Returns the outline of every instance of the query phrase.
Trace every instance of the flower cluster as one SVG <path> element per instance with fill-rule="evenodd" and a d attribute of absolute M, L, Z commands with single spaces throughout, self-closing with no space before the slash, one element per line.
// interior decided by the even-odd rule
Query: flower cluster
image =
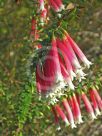
<path fill-rule="evenodd" d="M 95 88 L 91 88 L 90 90 L 89 88 L 90 100 L 89 99 L 84 92 L 79 93 L 81 94 L 76 93 L 72 93 L 72 95 L 69 95 L 69 97 L 63 99 L 61 103 L 61 106 L 57 104 L 56 104 L 52 106 L 52 110 L 55 120 L 55 122 L 58 126 L 59 124 L 59 120 L 60 122 L 59 118 L 60 118 L 64 121 L 66 125 L 71 126 L 71 128 L 76 128 L 76 124 L 78 124 L 83 123 L 84 119 L 84 117 L 82 117 L 81 108 L 81 100 L 84 104 L 84 106 L 88 114 L 92 120 L 96 119 L 98 115 L 101 115 L 102 109 L 102 100 L 98 92 Z M 91 103 L 90 101 L 91 99 Z"/>
<path fill-rule="evenodd" d="M 96 89 L 92 87 L 88 90 L 89 96 L 91 98 L 88 98 L 85 92 L 82 87 L 82 91 L 77 89 L 77 85 L 80 85 L 82 80 L 85 79 L 87 74 L 84 73 L 86 68 L 90 68 L 91 63 L 86 57 L 82 51 L 76 43 L 68 33 L 61 26 L 57 28 L 59 28 L 59 32 L 53 31 L 52 41 L 49 47 L 43 48 L 44 47 L 40 45 L 42 44 L 37 44 L 36 49 L 42 48 L 40 49 L 43 51 L 47 51 L 47 54 L 42 57 L 44 58 L 40 58 L 39 61 L 36 66 L 36 73 L 35 71 L 36 79 L 36 84 L 37 90 L 40 96 L 44 96 L 48 100 L 55 118 L 55 123 L 59 125 L 59 118 L 63 118 L 62 119 L 66 124 L 71 126 L 71 128 L 76 128 L 76 124 L 78 124 L 83 123 L 84 119 L 81 112 L 82 108 L 81 105 L 81 101 L 83 102 L 88 114 L 89 114 L 92 120 L 96 119 L 99 114 L 100 116 L 102 109 L 102 100 Z M 62 0 L 39 0 L 40 25 L 39 25 L 42 29 L 44 28 L 43 26 L 47 19 L 48 10 L 51 6 L 53 8 L 55 12 L 60 12 L 64 7 Z M 31 35 L 36 42 L 39 38 L 39 32 L 37 28 L 37 21 L 39 21 L 39 19 L 37 20 L 33 18 L 32 17 Z M 48 4 L 46 7 L 46 3 Z M 55 32 L 57 33 L 55 36 Z"/>
<path fill-rule="evenodd" d="M 78 124 L 83 123 L 80 100 L 83 100 L 85 106 L 87 111 L 92 119 L 96 119 L 96 115 L 100 115 L 100 110 L 102 110 L 102 101 L 96 89 L 91 88 L 89 91 L 90 97 L 90 101 L 88 98 L 84 92 L 84 91 L 77 92 L 77 89 L 75 85 L 76 81 L 79 85 L 81 81 L 81 80 L 86 78 L 86 75 L 83 70 L 86 68 L 90 68 L 90 66 L 92 63 L 88 60 L 84 54 L 75 42 L 71 37 L 65 30 L 61 29 L 62 33 L 62 38 L 57 37 L 53 34 L 51 46 L 48 48 L 48 52 L 46 56 L 45 56 L 42 61 L 40 58 L 40 63 L 37 64 L 36 69 L 36 84 L 38 92 L 43 96 L 44 96 L 49 100 L 49 104 L 53 105 L 52 106 L 52 110 L 55 117 L 55 121 L 58 125 L 59 123 L 59 117 L 61 117 L 64 122 L 68 125 L 72 125 L 70 126 L 75 129 L 77 122 Z M 63 111 L 61 107 L 59 104 L 60 99 L 64 109 Z M 83 63 L 83 65 L 80 64 L 81 60 Z"/>
<path fill-rule="evenodd" d="M 74 90 L 75 88 L 73 81 L 74 79 L 80 81 L 83 79 L 85 79 L 85 75 L 86 75 L 83 71 L 83 67 L 81 66 L 77 57 L 77 56 L 81 59 L 85 66 L 86 66 L 89 68 L 92 63 L 89 61 L 88 60 L 81 50 L 74 41 L 64 29 L 63 36 L 63 38 L 61 39 L 57 37 L 53 36 L 52 40 L 52 44 L 51 47 L 48 52 L 47 56 L 45 57 L 44 64 L 41 66 L 37 65 L 36 72 L 37 86 L 38 92 L 41 92 L 42 94 L 46 94 L 46 96 L 51 98 L 53 100 L 50 102 L 54 102 L 59 101 L 56 99 L 56 95 L 57 96 L 63 95 L 63 92 L 67 86 L 70 88 L 68 89 Z M 62 90 L 63 88 L 63 91 Z"/>

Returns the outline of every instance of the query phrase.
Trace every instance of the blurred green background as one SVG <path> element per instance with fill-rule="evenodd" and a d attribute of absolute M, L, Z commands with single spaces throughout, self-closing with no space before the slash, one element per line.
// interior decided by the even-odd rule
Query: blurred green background
<path fill-rule="evenodd" d="M 79 125 L 77 129 L 72 130 L 61 123 L 62 128 L 61 131 L 57 131 L 54 123 L 52 114 L 49 109 L 47 105 L 45 100 L 40 101 L 38 98 L 35 87 L 34 81 L 30 82 L 27 76 L 28 66 L 28 62 L 30 57 L 33 53 L 33 49 L 30 44 L 29 39 L 30 29 L 31 23 L 30 25 L 32 15 L 34 8 L 34 0 L 21 0 L 19 5 L 13 0 L 0 0 L 0 136 L 102 136 L 102 116 L 97 120 L 93 122 L 87 120 L 83 125 Z M 65 2 L 69 4 L 71 2 L 77 6 L 77 10 L 78 14 L 72 14 L 68 22 L 68 30 L 80 46 L 80 47 L 87 55 L 90 60 L 94 61 L 94 69 L 96 73 L 102 70 L 102 0 L 88 0 L 90 1 L 84 0 L 65 0 Z M 102 90 L 100 87 L 100 89 L 102 95 Z M 102 80 L 102 77 L 99 79 Z"/>

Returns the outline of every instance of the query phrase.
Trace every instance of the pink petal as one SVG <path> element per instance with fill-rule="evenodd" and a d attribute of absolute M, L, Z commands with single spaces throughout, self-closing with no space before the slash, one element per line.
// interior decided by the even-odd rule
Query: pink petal
<path fill-rule="evenodd" d="M 66 124 L 67 125 L 69 125 L 68 119 L 67 118 L 63 111 L 58 104 L 54 106 L 56 107 L 55 108 L 57 113 L 62 119 Z"/>
<path fill-rule="evenodd" d="M 68 99 L 64 99 L 63 101 L 63 105 L 65 108 L 67 112 L 68 118 L 72 128 L 76 128 L 75 123 L 74 125 L 74 120 L 72 112 L 67 100 Z"/>
<path fill-rule="evenodd" d="M 87 112 L 91 115 L 92 119 L 96 119 L 92 106 L 89 100 L 85 94 L 84 91 L 81 95 L 82 99 L 84 102 Z"/>

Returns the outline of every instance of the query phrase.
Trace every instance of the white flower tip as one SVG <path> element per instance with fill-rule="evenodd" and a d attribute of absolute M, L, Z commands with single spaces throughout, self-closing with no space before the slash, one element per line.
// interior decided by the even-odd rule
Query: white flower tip
<path fill-rule="evenodd" d="M 79 60 L 74 59 L 73 62 L 74 65 L 76 69 L 81 69 L 81 67 L 78 61 Z"/>
<path fill-rule="evenodd" d="M 86 76 L 86 74 L 81 70 L 83 69 L 77 69 L 77 74 L 81 76 L 82 77 Z"/>
<path fill-rule="evenodd" d="M 66 126 L 69 126 L 69 122 L 67 118 L 63 121 L 65 121 Z"/>
<path fill-rule="evenodd" d="M 63 4 L 59 7 L 60 8 L 56 10 L 56 12 L 60 12 L 65 9 L 65 6 Z"/>
<path fill-rule="evenodd" d="M 61 127 L 59 125 L 56 130 L 59 131 L 61 130 Z"/>
<path fill-rule="evenodd" d="M 93 63 L 89 61 L 85 56 L 83 59 L 83 61 L 84 63 L 87 68 L 90 68 L 90 65 L 94 64 Z"/>
<path fill-rule="evenodd" d="M 60 12 L 65 9 L 65 6 L 62 4 L 59 9 L 59 13 Z"/>
<path fill-rule="evenodd" d="M 95 108 L 96 116 L 96 117 L 100 115 L 101 115 L 101 114 L 98 108 L 96 110 Z"/>
<path fill-rule="evenodd" d="M 71 123 L 71 127 L 72 129 L 77 128 L 75 124 L 73 123 Z"/>
<path fill-rule="evenodd" d="M 51 105 L 52 103 L 52 105 L 57 103 L 58 101 L 58 99 L 53 97 L 50 102 Z"/>
<path fill-rule="evenodd" d="M 62 81 L 64 81 L 63 78 L 62 74 L 58 73 L 56 73 L 56 75 L 55 79 L 56 83 Z"/>
<path fill-rule="evenodd" d="M 61 89 L 65 87 L 65 83 L 64 82 L 60 82 L 60 87 Z"/>
<path fill-rule="evenodd" d="M 43 19 L 41 16 L 40 21 L 41 26 L 44 26 L 45 22 L 44 24 L 44 17 Z"/>
<path fill-rule="evenodd" d="M 65 9 L 65 5 L 63 3 L 61 6 L 61 10 L 64 10 Z"/>
<path fill-rule="evenodd" d="M 41 11 L 44 10 L 44 3 L 42 2 L 40 6 L 40 9 Z"/>
<path fill-rule="evenodd" d="M 78 119 L 78 124 L 80 124 L 84 122 L 85 121 L 83 121 L 81 116 L 79 116 Z"/>
<path fill-rule="evenodd" d="M 60 12 L 60 9 L 57 9 L 54 11 L 59 12 Z"/>
<path fill-rule="evenodd" d="M 69 87 L 71 90 L 75 90 L 75 88 L 71 80 L 69 81 L 68 82 Z"/>
<path fill-rule="evenodd" d="M 80 78 L 83 79 L 87 79 L 84 77 Z"/>
<path fill-rule="evenodd" d="M 88 74 L 86 74 L 81 70 L 83 69 L 77 69 L 76 72 L 77 76 L 77 80 L 78 78 L 80 83 L 82 79 L 87 79 L 84 77 Z"/>
<path fill-rule="evenodd" d="M 59 13 L 57 14 L 60 19 L 61 17 L 63 16 Z"/>
<path fill-rule="evenodd" d="M 89 70 L 90 66 L 90 65 L 94 64 L 90 62 L 89 63 L 85 65 Z"/>
<path fill-rule="evenodd" d="M 91 116 L 92 120 L 97 119 L 97 118 L 93 112 L 92 111 Z"/>
<path fill-rule="evenodd" d="M 74 77 L 76 77 L 76 75 L 72 70 L 70 73 L 71 80 L 73 81 Z"/>

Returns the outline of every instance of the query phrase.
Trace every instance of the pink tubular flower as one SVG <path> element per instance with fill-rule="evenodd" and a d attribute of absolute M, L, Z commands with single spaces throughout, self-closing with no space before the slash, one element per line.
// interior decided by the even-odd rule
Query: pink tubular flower
<path fill-rule="evenodd" d="M 83 72 L 79 62 L 72 47 L 71 46 L 71 45 L 68 40 L 67 38 L 68 37 L 64 35 L 62 43 L 63 43 L 63 46 L 65 46 L 65 49 L 67 52 L 68 57 L 73 67 L 73 69 L 77 75 L 77 78 L 81 81 L 82 78 L 83 80 L 85 75 L 87 75 Z"/>
<path fill-rule="evenodd" d="M 49 86 L 49 91 L 47 92 L 47 96 L 51 95 L 52 97 L 52 94 L 58 93 L 58 91 L 59 91 L 63 88 L 64 88 L 65 85 L 63 77 L 61 71 L 60 63 L 59 60 L 58 53 L 56 45 L 56 38 L 53 37 L 52 42 L 52 46 L 47 55 L 45 58 L 44 65 L 43 63 L 43 68 L 44 76 L 42 76 L 45 81 L 46 81 L 48 86 Z"/>
<path fill-rule="evenodd" d="M 68 99 L 67 99 L 70 106 L 71 107 L 74 118 L 76 117 L 76 113 L 73 100 L 71 95 Z"/>
<path fill-rule="evenodd" d="M 54 106 L 52 106 L 52 111 L 54 115 L 56 125 L 57 124 L 59 123 L 59 117 L 57 113 L 56 114 L 56 110 Z"/>
<path fill-rule="evenodd" d="M 63 9 L 64 9 L 64 5 L 62 4 L 62 0 L 54 0 L 58 7 L 59 7 L 60 11 Z"/>
<path fill-rule="evenodd" d="M 60 7 L 56 4 L 55 0 L 49 0 L 49 2 L 52 8 L 57 12 L 59 12 L 60 11 Z"/>
<path fill-rule="evenodd" d="M 101 111 L 102 109 L 102 100 L 98 92 L 95 88 L 90 89 L 91 92 L 95 97 L 97 101 L 98 105 Z"/>
<path fill-rule="evenodd" d="M 66 116 L 58 104 L 54 105 L 55 108 L 57 113 L 62 119 L 66 124 L 66 125 L 70 125 L 69 124 L 68 120 Z"/>
<path fill-rule="evenodd" d="M 96 117 L 93 110 L 92 106 L 89 100 L 84 92 L 82 92 L 81 96 L 83 101 L 84 101 L 85 106 L 87 111 L 91 116 L 91 117 L 93 120 L 97 118 Z"/>
<path fill-rule="evenodd" d="M 76 93 L 77 102 L 78 102 L 80 108 L 81 99 L 80 94 Z"/>
<path fill-rule="evenodd" d="M 75 73 L 73 71 L 71 63 L 69 59 L 67 50 L 66 49 L 63 45 L 61 41 L 57 38 L 57 45 L 59 53 L 60 54 L 61 54 L 64 60 L 65 66 L 67 70 L 67 71 L 69 74 L 72 80 L 73 80 L 74 76 L 75 78 Z"/>
<path fill-rule="evenodd" d="M 61 70 L 61 74 L 62 72 L 63 77 L 65 80 L 65 81 L 68 85 L 71 90 L 74 90 L 74 86 L 68 73 L 66 69 L 62 60 L 60 56 L 59 57 L 60 64 Z"/>
<path fill-rule="evenodd" d="M 57 39 L 53 38 L 52 43 L 52 47 L 49 51 L 45 59 L 45 64 L 44 62 L 45 70 L 45 74 L 47 77 L 48 75 L 49 81 L 51 76 L 53 80 L 54 78 L 56 83 L 57 82 L 64 80 L 63 79 L 63 77 L 62 77 L 60 65 L 58 55 L 56 44 L 56 40 Z M 46 73 L 46 70 L 49 69 L 49 73 Z"/>
<path fill-rule="evenodd" d="M 73 115 L 71 109 L 67 100 L 68 99 L 64 99 L 63 101 L 63 105 L 67 112 L 68 118 L 69 121 L 72 128 L 76 128 L 76 124 L 75 126 Z"/>
<path fill-rule="evenodd" d="M 58 82 L 59 81 L 63 81 L 63 78 L 61 72 L 60 64 L 58 55 L 57 46 L 56 39 L 57 38 L 53 37 L 52 42 L 52 46 L 53 54 L 52 54 L 54 58 L 53 62 L 54 60 L 56 64 L 56 71 L 55 76 L 56 74 L 56 81 Z"/>
<path fill-rule="evenodd" d="M 99 115 L 100 115 L 100 110 L 99 112 L 98 104 L 94 95 L 93 91 L 89 90 L 90 97 L 95 111 L 96 112 L 96 116 Z"/>
<path fill-rule="evenodd" d="M 39 63 L 36 67 L 36 84 L 38 93 L 41 93 L 39 94 L 44 93 L 47 91 L 47 87 L 46 80 L 45 82 L 42 78 L 42 74 L 43 74 L 41 70 L 40 69 Z"/>
<path fill-rule="evenodd" d="M 76 115 L 75 113 L 75 118 L 78 123 L 78 124 L 83 123 L 83 122 L 80 109 L 77 99 L 75 94 L 74 93 L 72 97 L 73 101 L 75 110 Z"/>
<path fill-rule="evenodd" d="M 66 31 L 65 33 L 66 35 L 68 40 L 70 43 L 72 47 L 75 52 L 85 65 L 86 66 L 89 68 L 92 63 L 89 61 L 81 50 L 71 37 L 69 35 Z"/>
<path fill-rule="evenodd" d="M 63 45 L 67 52 L 68 56 L 69 59 L 73 67 L 80 69 L 81 67 L 75 54 L 69 42 L 68 41 L 66 36 L 64 36 L 62 42 Z"/>

